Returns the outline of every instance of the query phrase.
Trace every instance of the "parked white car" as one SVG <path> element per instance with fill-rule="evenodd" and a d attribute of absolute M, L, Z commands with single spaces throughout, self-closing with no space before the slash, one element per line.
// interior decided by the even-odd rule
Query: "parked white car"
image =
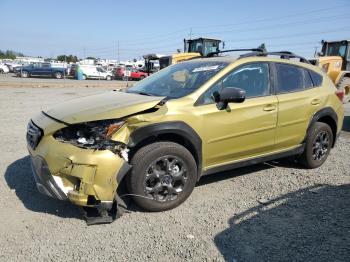
<path fill-rule="evenodd" d="M 0 74 L 8 73 L 9 71 L 9 70 L 8 66 L 4 64 L 0 64 Z"/>
<path fill-rule="evenodd" d="M 102 68 L 98 66 L 86 65 L 80 65 L 83 75 L 83 79 L 99 79 L 112 80 L 113 78 L 113 73 Z"/>

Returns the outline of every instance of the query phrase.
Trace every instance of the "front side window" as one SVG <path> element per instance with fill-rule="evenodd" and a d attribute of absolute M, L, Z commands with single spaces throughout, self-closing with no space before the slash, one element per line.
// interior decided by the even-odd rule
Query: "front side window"
<path fill-rule="evenodd" d="M 278 93 L 286 93 L 300 91 L 304 90 L 305 86 L 304 82 L 305 80 L 304 76 L 303 69 L 296 66 L 285 64 L 276 64 L 277 82 L 277 87 Z"/>
<path fill-rule="evenodd" d="M 138 83 L 126 92 L 146 95 L 163 96 L 170 98 L 179 98 L 188 95 L 196 90 L 229 64 L 227 62 L 209 61 L 194 61 L 192 62 L 182 62 L 163 69 Z"/>
<path fill-rule="evenodd" d="M 199 104 L 207 104 L 214 103 L 212 96 L 215 91 L 219 91 L 223 88 L 238 88 L 242 89 L 246 91 L 246 98 L 266 96 L 270 94 L 269 69 L 268 63 L 252 63 L 240 67 L 234 70 L 213 86 L 206 91 L 200 99 Z"/>

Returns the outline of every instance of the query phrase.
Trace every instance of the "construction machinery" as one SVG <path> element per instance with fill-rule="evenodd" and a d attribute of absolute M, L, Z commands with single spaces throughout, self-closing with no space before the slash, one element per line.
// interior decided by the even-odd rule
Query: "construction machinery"
<path fill-rule="evenodd" d="M 225 43 L 218 39 L 210 38 L 204 38 L 200 37 L 195 39 L 184 39 L 184 52 L 180 52 L 170 55 L 161 56 L 156 54 L 148 54 L 143 56 L 145 60 L 145 64 L 151 65 L 151 61 L 159 60 L 160 70 L 170 65 L 175 64 L 179 62 L 184 61 L 195 58 L 201 57 L 205 57 L 209 54 L 219 51 L 219 47 L 220 43 L 223 43 L 223 49 Z M 146 71 L 148 70 L 146 66 Z"/>
<path fill-rule="evenodd" d="M 344 95 L 343 102 L 345 103 L 349 102 L 350 98 L 350 40 L 334 41 L 326 41 L 322 40 L 322 49 L 320 53 L 318 53 L 318 57 L 315 63 L 322 68 L 326 72 L 336 85 L 338 89 L 343 91 Z"/>

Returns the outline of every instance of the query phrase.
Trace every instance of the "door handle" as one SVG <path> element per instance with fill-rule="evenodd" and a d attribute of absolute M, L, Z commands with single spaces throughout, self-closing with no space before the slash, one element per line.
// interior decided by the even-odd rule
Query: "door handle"
<path fill-rule="evenodd" d="M 266 105 L 263 109 L 265 111 L 272 111 L 276 110 L 276 105 L 270 104 Z"/>
<path fill-rule="evenodd" d="M 311 105 L 319 105 L 321 101 L 320 99 L 314 99 L 311 101 Z"/>

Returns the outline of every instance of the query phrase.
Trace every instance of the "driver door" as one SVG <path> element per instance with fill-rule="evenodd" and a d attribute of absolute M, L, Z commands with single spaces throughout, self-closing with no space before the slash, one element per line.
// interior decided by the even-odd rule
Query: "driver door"
<path fill-rule="evenodd" d="M 275 134 L 277 123 L 277 105 L 278 101 L 275 95 L 272 94 L 269 72 L 269 67 L 268 63 L 249 63 L 235 69 L 204 93 L 200 99 L 201 104 L 197 107 L 196 112 L 201 118 L 204 131 L 203 140 L 203 163 L 205 169 L 237 161 L 256 157 L 273 151 L 275 143 Z M 229 103 L 228 108 L 223 110 L 219 110 L 211 97 L 214 91 L 232 87 L 237 87 L 246 91 L 246 100 L 242 103 Z"/>

